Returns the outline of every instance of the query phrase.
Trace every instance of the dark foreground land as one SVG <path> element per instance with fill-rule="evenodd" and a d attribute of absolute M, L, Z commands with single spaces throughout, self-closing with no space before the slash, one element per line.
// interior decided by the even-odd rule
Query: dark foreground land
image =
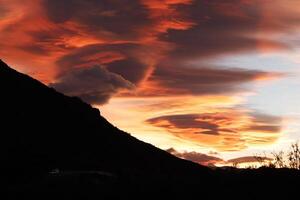
<path fill-rule="evenodd" d="M 67 97 L 33 79 L 10 68 L 0 60 L 0 144 L 1 174 L 0 179 L 4 193 L 11 198 L 25 199 L 26 197 L 44 199 L 141 199 L 293 199 L 298 199 L 300 190 L 300 174 L 298 170 L 264 168 L 252 170 L 224 169 L 212 169 L 184 160 L 175 157 L 149 144 L 140 141 L 113 126 L 100 115 L 99 111 L 75 97 Z"/>

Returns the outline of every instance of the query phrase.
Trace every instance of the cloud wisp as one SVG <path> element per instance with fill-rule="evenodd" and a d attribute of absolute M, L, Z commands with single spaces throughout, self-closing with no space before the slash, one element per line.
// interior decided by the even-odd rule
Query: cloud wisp
<path fill-rule="evenodd" d="M 273 160 L 274 159 L 264 156 L 265 157 L 257 156 L 246 156 L 234 158 L 227 160 L 221 159 L 223 158 L 218 157 L 218 155 L 211 155 L 197 152 L 193 151 L 188 151 L 180 152 L 173 148 L 172 148 L 165 150 L 169 153 L 173 154 L 173 155 L 183 159 L 189 160 L 196 163 L 203 165 L 212 167 L 219 166 L 226 166 L 233 167 L 231 166 L 240 167 L 251 167 L 256 166 L 254 167 L 259 167 L 263 164 L 260 162 L 268 162 Z"/>
<path fill-rule="evenodd" d="M 197 152 L 194 151 L 190 152 L 186 152 L 188 151 L 182 152 L 183 153 L 177 151 L 173 148 L 171 148 L 166 150 L 167 152 L 172 154 L 180 158 L 192 161 L 199 164 L 209 166 L 214 166 L 217 164 L 225 163 L 226 162 L 222 159 L 216 156 L 213 156 Z"/>

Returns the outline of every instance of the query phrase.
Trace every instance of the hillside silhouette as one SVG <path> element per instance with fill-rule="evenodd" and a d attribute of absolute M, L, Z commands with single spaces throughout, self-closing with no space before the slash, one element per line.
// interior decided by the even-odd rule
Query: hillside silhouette
<path fill-rule="evenodd" d="M 76 97 L 69 97 L 57 92 L 53 89 L 26 75 L 15 71 L 0 60 L 0 131 L 1 181 L 4 185 L 5 191 L 14 197 L 23 197 L 27 195 L 39 196 L 43 199 L 51 199 L 62 196 L 66 199 L 84 199 L 115 198 L 124 199 L 136 197 L 149 198 L 159 198 L 163 196 L 170 198 L 186 197 L 191 196 L 198 197 L 223 198 L 240 199 L 241 195 L 246 199 L 258 199 L 272 196 L 276 197 L 290 195 L 297 191 L 300 176 L 299 171 L 286 169 L 271 169 L 265 168 L 253 170 L 223 169 L 211 169 L 176 157 L 147 143 L 140 141 L 115 127 L 102 117 L 99 110 L 82 101 Z"/>

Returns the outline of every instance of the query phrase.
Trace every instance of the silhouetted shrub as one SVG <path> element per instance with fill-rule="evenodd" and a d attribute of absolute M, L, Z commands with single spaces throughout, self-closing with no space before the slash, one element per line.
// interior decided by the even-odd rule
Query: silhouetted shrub
<path fill-rule="evenodd" d="M 273 159 L 270 161 L 264 160 L 262 156 L 255 156 L 255 157 L 262 167 L 275 168 L 287 168 L 300 170 L 300 150 L 299 143 L 297 142 L 293 143 L 292 143 L 289 150 L 285 152 L 284 151 L 274 152 L 271 153 Z"/>

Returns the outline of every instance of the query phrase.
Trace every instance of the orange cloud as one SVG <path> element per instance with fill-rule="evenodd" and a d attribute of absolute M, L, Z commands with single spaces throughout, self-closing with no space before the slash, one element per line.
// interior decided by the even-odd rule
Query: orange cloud
<path fill-rule="evenodd" d="M 155 0 L 107 1 L 94 0 L 87 2 L 83 1 L 31 0 L 25 4 L 19 0 L 2 0 L 0 4 L 1 13 L 0 20 L 0 57 L 24 71 L 47 83 L 56 81 L 62 73 L 69 72 L 79 66 L 96 65 L 102 65 L 110 71 L 137 85 L 145 96 L 163 92 L 182 94 L 189 93 L 195 85 L 186 85 L 187 88 L 178 87 L 177 92 L 172 88 L 168 87 L 164 79 L 173 79 L 174 69 L 180 72 L 194 73 L 195 69 L 187 68 L 187 63 L 196 60 L 205 60 L 209 56 L 218 56 L 226 54 L 233 54 L 260 49 L 275 49 L 289 48 L 280 41 L 274 41 L 264 37 L 258 37 L 256 33 L 263 32 L 264 27 L 277 33 L 286 32 L 285 28 L 280 28 L 271 17 L 278 8 L 285 4 L 279 0 L 269 8 L 264 1 L 261 5 L 256 1 L 247 1 L 243 0 L 222 2 L 218 1 L 168 0 L 159 1 Z M 295 22 L 291 22 L 287 19 L 296 19 L 296 10 L 290 13 L 286 11 L 291 6 L 284 6 L 283 14 L 276 16 L 276 20 L 282 24 L 286 21 L 286 26 L 297 26 Z M 209 64 L 203 68 L 210 68 L 217 74 L 220 70 Z M 202 76 L 206 79 L 214 78 L 209 72 Z M 68 58 L 73 58 L 74 62 L 64 63 Z M 79 59 L 74 59 L 75 55 L 79 56 L 85 54 Z M 118 49 L 111 45 L 119 45 Z M 148 83 L 141 84 L 144 80 Z M 136 47 L 127 48 L 131 45 Z M 237 70 L 237 74 L 241 72 Z M 213 90 L 217 89 L 218 85 Z"/>
<path fill-rule="evenodd" d="M 165 0 L 161 1 L 155 0 L 143 0 L 141 1 L 149 10 L 149 17 L 156 22 L 156 26 L 155 28 L 158 32 L 162 33 L 166 32 L 171 29 L 178 30 L 185 30 L 191 28 L 194 24 L 193 22 L 185 18 L 185 13 L 181 12 L 180 10 L 176 8 L 176 5 L 191 5 L 193 1 L 189 0 Z"/>
<path fill-rule="evenodd" d="M 285 35 L 299 28 L 299 4 L 295 1 L 287 3 L 283 0 L 275 0 L 270 4 L 269 0 L 230 0 L 226 1 L 210 0 L 94 0 L 87 1 L 81 0 L 72 1 L 60 0 L 28 0 L 25 5 L 22 0 L 1 0 L 0 5 L 0 57 L 12 65 L 67 94 L 80 96 L 91 103 L 100 104 L 107 103 L 111 97 L 117 96 L 120 98 L 135 97 L 143 99 L 160 97 L 162 99 L 183 97 L 197 102 L 200 95 L 204 100 L 206 96 L 223 97 L 215 101 L 229 102 L 224 97 L 236 96 L 251 91 L 251 83 L 276 78 L 283 75 L 266 71 L 219 67 L 212 64 L 210 59 L 231 55 L 238 55 L 242 53 L 286 50 L 294 47 L 273 35 Z M 156 126 L 161 127 L 180 137 L 222 150 L 239 150 L 255 144 L 266 144 L 276 141 L 280 131 L 280 124 L 274 122 L 272 118 L 257 116 L 239 109 L 225 110 L 219 109 L 220 105 L 212 105 L 211 101 L 205 104 L 210 106 L 204 114 L 187 114 L 199 111 L 181 110 L 186 107 L 173 101 L 171 105 L 162 100 L 158 104 L 173 113 L 147 121 Z"/>
<path fill-rule="evenodd" d="M 211 113 L 197 114 L 181 114 L 167 115 L 149 119 L 145 122 L 154 126 L 162 128 L 182 139 L 188 140 L 208 147 L 212 147 L 220 151 L 238 151 L 253 145 L 263 145 L 270 144 L 276 141 L 280 135 L 281 129 L 281 118 L 237 109 L 231 108 L 233 109 L 226 109 Z"/>

